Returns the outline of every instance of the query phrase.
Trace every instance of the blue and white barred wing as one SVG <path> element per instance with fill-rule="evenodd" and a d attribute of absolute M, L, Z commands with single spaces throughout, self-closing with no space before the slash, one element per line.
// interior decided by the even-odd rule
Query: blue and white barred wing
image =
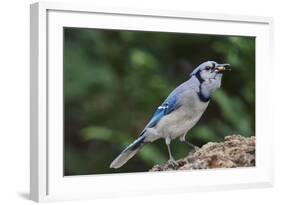
<path fill-rule="evenodd" d="M 178 105 L 176 96 L 174 96 L 165 100 L 163 104 L 159 106 L 157 110 L 155 112 L 148 124 L 147 124 L 146 128 L 150 128 L 156 126 L 157 124 L 161 119 L 163 117 L 166 115 L 167 115 L 173 111 L 178 108 Z"/>
<path fill-rule="evenodd" d="M 161 119 L 161 118 L 175 110 L 178 106 L 177 104 L 177 100 L 176 96 L 174 96 L 165 100 L 163 104 L 158 107 L 151 119 L 139 136 L 136 140 L 127 147 L 124 151 L 128 150 L 129 149 L 133 150 L 139 147 L 144 142 L 146 135 L 145 136 L 146 130 L 147 128 L 151 128 L 157 125 L 157 124 Z"/>

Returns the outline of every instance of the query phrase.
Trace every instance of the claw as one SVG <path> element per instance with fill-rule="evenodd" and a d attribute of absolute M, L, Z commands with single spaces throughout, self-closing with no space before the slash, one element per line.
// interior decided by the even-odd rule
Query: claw
<path fill-rule="evenodd" d="M 172 158 L 173 159 L 169 159 L 168 162 L 170 164 L 174 167 L 178 167 L 179 166 L 178 162 L 177 162 Z"/>
<path fill-rule="evenodd" d="M 195 146 L 193 147 L 195 151 L 199 151 L 197 150 L 201 149 L 197 146 Z"/>

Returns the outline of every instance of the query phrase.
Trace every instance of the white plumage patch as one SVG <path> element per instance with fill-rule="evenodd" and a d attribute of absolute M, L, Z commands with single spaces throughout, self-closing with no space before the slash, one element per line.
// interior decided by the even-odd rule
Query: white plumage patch
<path fill-rule="evenodd" d="M 162 107 L 162 105 L 157 108 L 159 109 L 166 109 L 170 106 L 166 105 L 163 105 Z"/>

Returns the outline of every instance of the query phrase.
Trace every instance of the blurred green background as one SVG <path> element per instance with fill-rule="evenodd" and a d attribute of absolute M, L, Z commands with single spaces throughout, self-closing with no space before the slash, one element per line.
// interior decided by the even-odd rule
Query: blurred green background
<path fill-rule="evenodd" d="M 249 37 L 190 34 L 169 33 L 134 31 L 124 31 L 72 28 L 64 28 L 64 175 L 76 175 L 131 172 L 146 171 L 156 164 L 163 164 L 168 158 L 168 153 L 164 140 L 159 140 L 146 146 L 133 158 L 121 168 L 116 170 L 109 168 L 111 161 L 130 143 L 138 136 L 156 109 L 173 89 L 187 79 L 191 71 L 202 62 L 209 60 L 231 64 L 232 72 L 225 73 L 222 83 L 222 88 L 215 92 L 207 109 L 198 123 L 187 135 L 187 139 L 198 146 L 210 141 L 221 141 L 225 135 L 238 134 L 248 137 L 255 134 L 255 38 Z M 184 157 L 191 149 L 185 144 L 175 139 L 171 145 L 173 155 L 176 159 Z"/>

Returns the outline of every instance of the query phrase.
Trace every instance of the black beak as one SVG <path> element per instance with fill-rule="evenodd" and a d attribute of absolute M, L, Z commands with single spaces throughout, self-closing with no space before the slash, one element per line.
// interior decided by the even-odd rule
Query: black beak
<path fill-rule="evenodd" d="M 230 64 L 217 64 L 215 70 L 215 72 L 220 73 L 221 73 L 227 70 L 230 71 L 232 70 L 228 67 L 230 67 Z"/>

